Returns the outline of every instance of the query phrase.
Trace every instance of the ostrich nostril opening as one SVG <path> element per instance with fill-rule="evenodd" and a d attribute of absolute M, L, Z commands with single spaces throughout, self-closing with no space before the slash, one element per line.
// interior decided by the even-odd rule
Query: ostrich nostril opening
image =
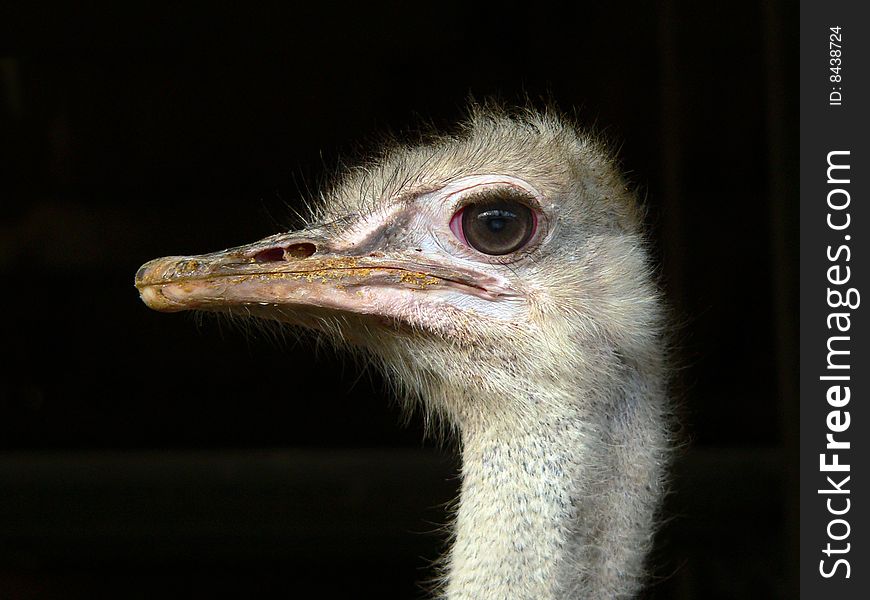
<path fill-rule="evenodd" d="M 316 245 L 309 243 L 299 243 L 297 244 L 292 244 L 286 247 L 276 247 L 263 250 L 253 255 L 253 260 L 258 263 L 279 262 L 294 259 L 298 259 L 310 257 L 316 252 Z"/>
<path fill-rule="evenodd" d="M 256 253 L 253 257 L 254 261 L 260 263 L 275 262 L 284 261 L 284 248 L 277 247 L 279 248 L 270 248 Z"/>
<path fill-rule="evenodd" d="M 299 243 L 297 244 L 292 244 L 285 249 L 285 258 L 307 258 L 313 255 L 316 251 L 316 246 L 311 243 Z"/>

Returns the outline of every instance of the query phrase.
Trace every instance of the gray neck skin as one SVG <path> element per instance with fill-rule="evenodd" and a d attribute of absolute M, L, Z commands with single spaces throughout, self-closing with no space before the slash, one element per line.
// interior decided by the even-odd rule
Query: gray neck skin
<path fill-rule="evenodd" d="M 445 596 L 451 600 L 538 600 L 572 598 L 595 599 L 632 598 L 639 590 L 645 553 L 649 545 L 655 508 L 661 492 L 661 471 L 665 456 L 665 443 L 658 397 L 636 377 L 620 386 L 614 396 L 589 408 L 587 402 L 566 401 L 560 414 L 537 418 L 500 419 L 498 425 L 479 426 L 463 424 L 463 481 L 455 528 L 456 540 L 449 557 Z M 554 399 L 550 394 L 546 403 L 551 413 Z"/>

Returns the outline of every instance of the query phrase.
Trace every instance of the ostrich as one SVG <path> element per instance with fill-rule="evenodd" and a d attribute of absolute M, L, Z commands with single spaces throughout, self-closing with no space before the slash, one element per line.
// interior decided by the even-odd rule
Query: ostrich
<path fill-rule="evenodd" d="M 273 235 L 252 244 L 200 256 L 172 256 L 149 261 L 135 275 L 143 302 L 157 311 L 222 311 L 298 325 L 367 353 L 408 400 L 443 421 L 458 438 L 462 459 L 460 496 L 452 524 L 452 544 L 439 571 L 438 596 L 452 600 L 599 598 L 633 598 L 640 590 L 669 454 L 662 308 L 644 238 L 640 207 L 599 140 L 581 132 L 555 112 L 511 111 L 477 108 L 455 134 L 427 139 L 418 146 L 394 144 L 372 161 L 347 173 L 321 199 L 304 229 Z"/>

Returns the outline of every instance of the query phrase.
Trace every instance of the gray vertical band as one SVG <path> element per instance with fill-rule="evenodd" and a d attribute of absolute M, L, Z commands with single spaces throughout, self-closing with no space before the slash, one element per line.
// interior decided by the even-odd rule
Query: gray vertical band
<path fill-rule="evenodd" d="M 859 301 L 860 294 L 870 294 L 870 256 L 867 251 L 870 234 L 870 135 L 866 119 L 870 108 L 870 21 L 865 3 L 855 2 L 801 2 L 800 28 L 800 353 L 800 447 L 801 473 L 800 484 L 801 598 L 840 599 L 865 598 L 870 585 L 870 564 L 867 487 L 870 434 L 870 364 L 868 315 L 870 295 Z"/>

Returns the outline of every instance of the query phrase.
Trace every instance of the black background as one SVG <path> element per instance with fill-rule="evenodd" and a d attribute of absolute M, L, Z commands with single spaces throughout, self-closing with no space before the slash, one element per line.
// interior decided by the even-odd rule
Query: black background
<path fill-rule="evenodd" d="M 402 4 L 341 6 L 213 4 L 203 7 L 29 8 L 0 19 L 5 47 L 0 45 L 0 341 L 0 598 L 276 596 L 312 588 L 318 597 L 344 597 L 371 590 L 385 597 L 414 597 L 444 541 L 436 529 L 457 486 L 453 455 L 424 439 L 418 417 L 404 427 L 379 378 L 305 342 L 266 340 L 260 332 L 146 310 L 131 284 L 138 265 L 160 255 L 201 253 L 251 241 L 286 228 L 305 188 L 315 189 L 381 131 L 405 131 L 424 120 L 446 127 L 462 115 L 469 97 L 514 103 L 552 101 L 619 144 L 622 167 L 644 195 L 664 286 L 674 311 L 679 364 L 675 389 L 687 447 L 680 454 L 655 555 L 650 598 L 794 597 L 796 588 L 796 443 L 797 12 L 783 2 L 668 2 L 484 5 Z"/>

